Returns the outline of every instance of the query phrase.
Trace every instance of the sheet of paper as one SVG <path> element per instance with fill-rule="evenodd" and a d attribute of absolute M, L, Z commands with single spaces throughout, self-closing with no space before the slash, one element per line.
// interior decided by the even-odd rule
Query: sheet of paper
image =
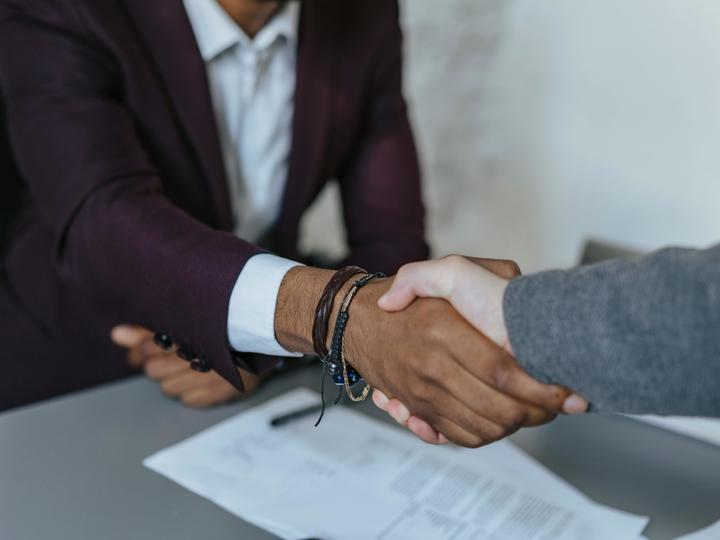
<path fill-rule="evenodd" d="M 318 402 L 318 395 L 308 390 L 298 389 L 239 415 L 144 460 L 145 465 L 246 520 L 283 538 L 294 539 L 313 536 L 327 540 L 339 539 L 418 540 L 509 540 L 531 538 L 551 538 L 559 540 L 636 539 L 645 527 L 648 519 L 597 505 L 506 441 L 478 450 L 427 446 L 405 433 L 344 407 L 331 408 L 318 429 L 312 428 L 312 418 L 271 429 L 269 422 L 272 417 Z"/>
<path fill-rule="evenodd" d="M 720 521 L 708 527 L 690 534 L 678 538 L 675 540 L 716 540 L 720 539 Z"/>

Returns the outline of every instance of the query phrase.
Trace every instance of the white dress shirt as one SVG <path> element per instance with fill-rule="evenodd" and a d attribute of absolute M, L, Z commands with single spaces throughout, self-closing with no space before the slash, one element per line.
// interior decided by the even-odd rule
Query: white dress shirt
<path fill-rule="evenodd" d="M 185 7 L 206 67 L 228 182 L 234 218 L 234 230 L 238 237 L 254 243 L 274 225 L 279 215 L 287 179 L 292 139 L 300 4 L 290 2 L 251 40 L 215 0 L 184 0 Z M 231 295 L 227 325 L 230 344 L 236 351 L 284 356 L 292 356 L 276 340 L 274 328 L 275 308 L 280 285 L 287 272 L 298 263 L 269 254 L 261 254 L 251 258 L 240 273 Z"/>

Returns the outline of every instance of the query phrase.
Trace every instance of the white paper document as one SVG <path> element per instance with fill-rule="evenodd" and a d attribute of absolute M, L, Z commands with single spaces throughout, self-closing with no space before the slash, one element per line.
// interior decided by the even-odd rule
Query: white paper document
<path fill-rule="evenodd" d="M 144 465 L 219 505 L 234 514 L 285 539 L 316 537 L 325 540 L 489 540 L 542 539 L 565 540 L 638 539 L 648 520 L 596 504 L 506 441 L 478 450 L 425 445 L 410 435 L 344 407 L 332 407 L 317 430 L 309 417 L 274 429 L 269 423 L 272 418 L 319 402 L 319 395 L 306 389 L 298 389 L 236 416 L 146 459 Z"/>

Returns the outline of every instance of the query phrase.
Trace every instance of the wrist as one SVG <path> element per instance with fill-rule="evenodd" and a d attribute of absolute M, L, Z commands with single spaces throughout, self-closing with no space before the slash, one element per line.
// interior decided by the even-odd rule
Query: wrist
<path fill-rule="evenodd" d="M 377 338 L 377 331 L 391 314 L 388 314 L 378 307 L 377 303 L 380 297 L 388 290 L 391 280 L 386 278 L 374 280 L 361 289 L 355 297 L 349 311 L 349 321 L 345 334 L 345 348 L 348 360 L 353 366 L 367 381 L 370 371 L 368 363 L 379 359 L 370 355 L 371 341 Z M 331 320 L 331 329 L 335 324 L 344 298 L 353 285 L 355 280 L 351 280 L 337 296 Z"/>
<path fill-rule="evenodd" d="M 333 271 L 307 267 L 297 267 L 292 269 L 287 273 L 280 286 L 275 314 L 275 330 L 276 338 L 280 344 L 289 351 L 309 354 L 313 352 L 312 339 L 312 329 L 316 307 L 325 286 L 333 275 Z"/>

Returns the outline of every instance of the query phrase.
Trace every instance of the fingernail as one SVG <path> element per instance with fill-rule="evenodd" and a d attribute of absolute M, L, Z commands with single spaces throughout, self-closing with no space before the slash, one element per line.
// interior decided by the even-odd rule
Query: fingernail
<path fill-rule="evenodd" d="M 587 401 L 583 398 L 576 394 L 571 394 L 565 401 L 563 405 L 563 412 L 569 415 L 580 414 L 586 412 L 588 405 Z"/>
<path fill-rule="evenodd" d="M 375 391 L 373 396 L 374 398 L 375 404 L 379 407 L 383 409 L 386 408 L 388 403 L 389 403 L 389 399 L 387 397 L 384 393 L 379 391 Z"/>
<path fill-rule="evenodd" d="M 384 305 L 387 300 L 389 294 L 385 293 L 378 299 L 378 306 L 383 307 L 383 303 Z"/>
<path fill-rule="evenodd" d="M 403 425 L 406 425 L 411 415 L 406 406 L 401 403 L 397 406 L 395 419 Z"/>

